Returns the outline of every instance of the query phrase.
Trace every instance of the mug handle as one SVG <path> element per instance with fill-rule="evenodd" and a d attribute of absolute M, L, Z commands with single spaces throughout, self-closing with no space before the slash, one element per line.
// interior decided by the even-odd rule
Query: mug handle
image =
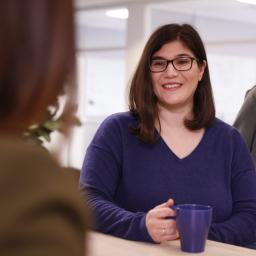
<path fill-rule="evenodd" d="M 175 209 L 179 206 L 177 205 L 175 205 L 169 208 L 172 208 L 170 209 L 177 210 Z M 170 217 L 167 218 L 170 219 L 176 220 L 176 216 L 172 216 Z"/>

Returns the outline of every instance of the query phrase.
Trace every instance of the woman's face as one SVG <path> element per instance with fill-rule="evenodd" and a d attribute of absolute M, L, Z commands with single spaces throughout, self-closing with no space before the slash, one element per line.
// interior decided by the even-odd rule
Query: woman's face
<path fill-rule="evenodd" d="M 160 72 L 151 72 L 151 76 L 153 87 L 154 92 L 158 100 L 158 104 L 165 108 L 172 109 L 189 108 L 191 111 L 193 107 L 193 98 L 199 82 L 202 78 L 205 69 L 206 63 L 202 65 L 198 66 L 197 61 L 185 57 L 190 57 L 195 58 L 195 57 L 192 51 L 179 41 L 174 41 L 169 43 L 164 44 L 158 51 L 153 54 L 151 62 L 151 71 L 153 68 L 158 71 L 161 70 L 164 65 L 162 60 L 170 60 L 177 59 L 173 62 L 177 69 L 189 69 L 191 61 L 192 63 L 191 69 L 184 71 L 185 70 L 179 71 L 174 68 L 173 64 L 169 62 L 167 67 L 164 71 Z"/>

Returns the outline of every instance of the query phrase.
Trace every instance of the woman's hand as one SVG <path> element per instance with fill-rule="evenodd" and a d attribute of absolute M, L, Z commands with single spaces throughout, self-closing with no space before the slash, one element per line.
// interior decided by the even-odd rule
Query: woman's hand
<path fill-rule="evenodd" d="M 176 226 L 176 221 L 173 219 L 168 218 L 174 216 L 175 216 L 175 212 L 173 209 L 169 208 L 174 205 L 174 201 L 170 198 L 168 201 L 162 204 L 157 206 L 149 211 L 146 216 L 146 226 L 149 234 L 154 241 L 158 243 L 165 241 L 174 240 L 178 238 L 179 236 Z"/>

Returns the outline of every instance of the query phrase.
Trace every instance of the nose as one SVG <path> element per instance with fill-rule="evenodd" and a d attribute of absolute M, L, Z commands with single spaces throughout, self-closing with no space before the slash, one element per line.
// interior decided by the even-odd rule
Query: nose
<path fill-rule="evenodd" d="M 178 75 L 178 71 L 174 68 L 174 66 L 172 62 L 169 62 L 165 71 L 165 73 L 169 76 L 177 76 Z"/>

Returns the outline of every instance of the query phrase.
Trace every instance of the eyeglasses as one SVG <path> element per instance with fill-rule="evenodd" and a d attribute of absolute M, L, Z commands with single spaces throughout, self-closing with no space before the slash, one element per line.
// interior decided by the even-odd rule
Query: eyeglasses
<path fill-rule="evenodd" d="M 162 72 L 166 70 L 170 62 L 172 64 L 175 70 L 180 71 L 187 71 L 191 69 L 192 67 L 193 61 L 198 61 L 196 58 L 188 56 L 181 56 L 183 57 L 178 57 L 171 60 L 169 60 L 161 58 L 153 58 L 150 63 L 150 71 L 155 73 L 160 72 Z"/>

